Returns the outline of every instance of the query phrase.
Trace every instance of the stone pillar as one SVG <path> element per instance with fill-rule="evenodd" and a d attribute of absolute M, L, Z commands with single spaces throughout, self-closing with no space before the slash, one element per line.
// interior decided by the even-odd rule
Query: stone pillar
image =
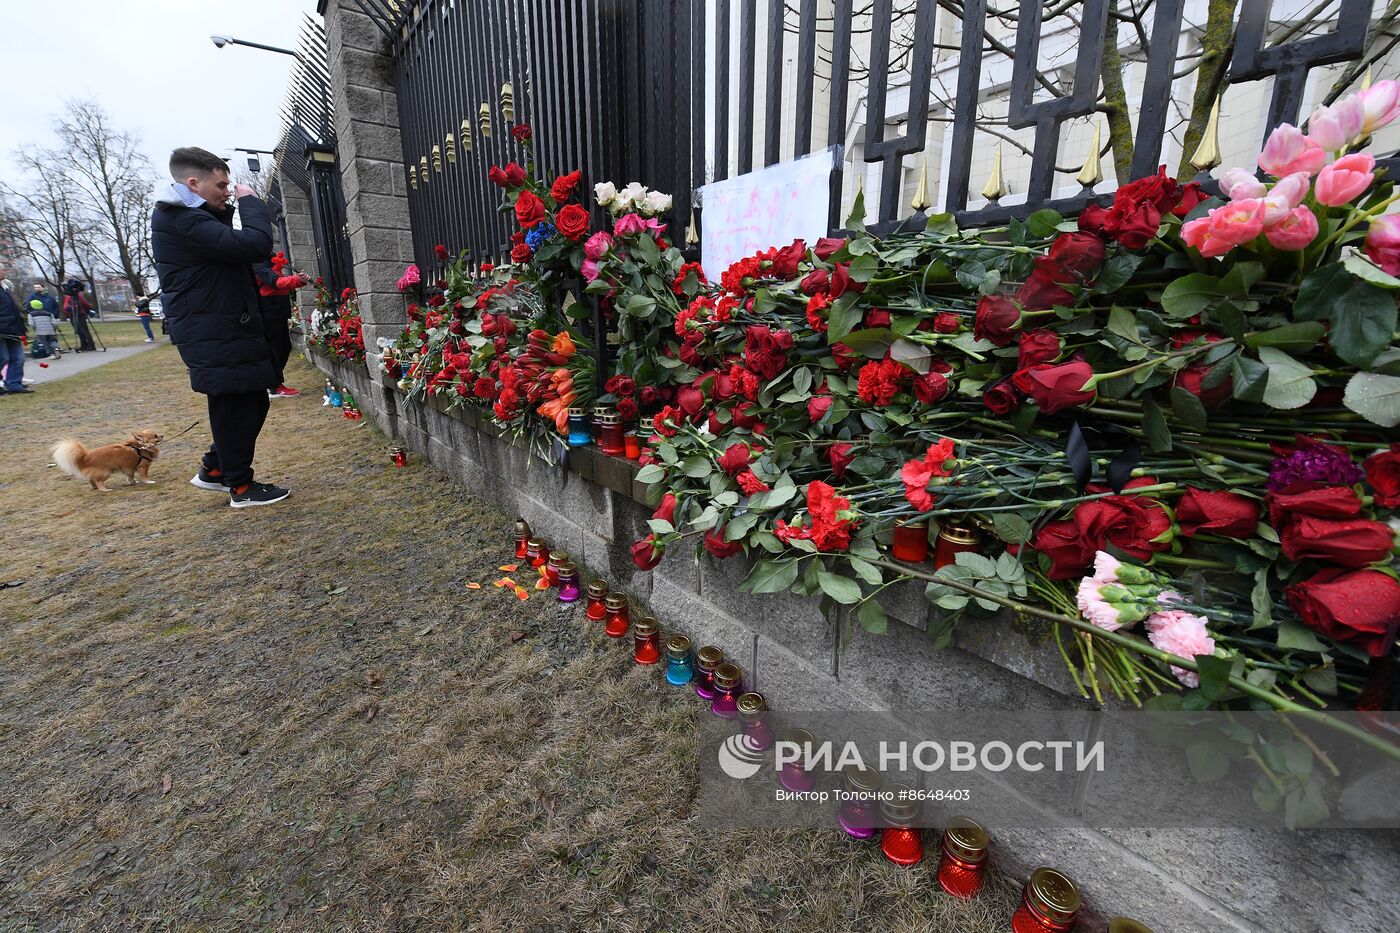
<path fill-rule="evenodd" d="M 373 354 L 377 337 L 397 338 L 406 323 L 404 300 L 395 285 L 405 266 L 414 259 L 391 53 L 384 35 L 351 0 L 325 0 L 324 12 L 335 112 L 338 157 L 347 212 L 347 224 L 368 354 Z"/>

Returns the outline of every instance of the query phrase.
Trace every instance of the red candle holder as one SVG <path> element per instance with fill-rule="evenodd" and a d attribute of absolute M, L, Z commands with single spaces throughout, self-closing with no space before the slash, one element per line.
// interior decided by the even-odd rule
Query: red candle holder
<path fill-rule="evenodd" d="M 532 536 L 529 524 L 521 517 L 516 518 L 514 526 L 515 558 L 524 560 L 527 556 L 528 539 Z"/>
<path fill-rule="evenodd" d="M 939 529 L 935 551 L 935 567 L 940 568 L 956 563 L 956 553 L 969 552 L 977 550 L 977 535 L 972 529 L 959 526 L 949 526 Z"/>
<path fill-rule="evenodd" d="M 1082 900 L 1078 889 L 1074 882 L 1059 871 L 1049 868 L 1040 868 L 1032 873 L 1024 888 L 1021 904 L 1012 919 L 1013 933 L 1069 933 L 1073 928 Z"/>
<path fill-rule="evenodd" d="M 389 453 L 391 460 L 396 467 L 401 468 L 406 465 L 407 453 L 406 447 L 399 445 L 394 445 L 389 448 Z"/>
<path fill-rule="evenodd" d="M 631 430 L 624 433 L 624 448 L 626 459 L 635 461 L 640 458 L 640 444 L 636 430 Z"/>
<path fill-rule="evenodd" d="M 903 867 L 912 867 L 922 860 L 924 853 L 921 829 L 914 825 L 918 818 L 920 807 L 919 802 L 911 797 L 914 789 L 907 784 L 893 783 L 885 786 L 880 802 L 880 810 L 886 824 L 881 836 L 881 851 L 890 862 Z"/>
<path fill-rule="evenodd" d="M 659 625 L 653 617 L 642 617 L 631 626 L 634 639 L 634 662 L 639 665 L 653 665 L 660 661 Z"/>
<path fill-rule="evenodd" d="M 986 832 L 980 825 L 969 819 L 958 817 L 949 821 L 942 838 L 940 863 L 938 869 L 938 882 L 945 892 L 955 897 L 965 899 L 975 896 L 982 887 L 987 861 L 989 842 Z"/>
<path fill-rule="evenodd" d="M 605 605 L 607 616 L 605 634 L 613 638 L 621 638 L 626 634 L 630 626 L 630 622 L 627 598 L 623 595 L 618 593 L 612 593 L 605 597 Z"/>
<path fill-rule="evenodd" d="M 525 557 L 533 568 L 538 568 L 545 566 L 549 559 L 549 552 L 547 544 L 541 538 L 530 538 L 527 542 Z"/>
<path fill-rule="evenodd" d="M 606 620 L 608 613 L 604 602 L 609 594 L 608 584 L 602 580 L 592 580 L 587 587 L 586 615 L 588 619 L 595 622 L 602 622 Z"/>
<path fill-rule="evenodd" d="M 892 553 L 897 560 L 914 563 L 926 561 L 928 554 L 928 527 L 926 521 L 895 526 L 893 530 Z"/>
<path fill-rule="evenodd" d="M 566 551 L 556 551 L 550 553 L 545 566 L 545 577 L 550 587 L 558 587 L 560 582 L 560 566 L 570 562 L 570 554 Z"/>

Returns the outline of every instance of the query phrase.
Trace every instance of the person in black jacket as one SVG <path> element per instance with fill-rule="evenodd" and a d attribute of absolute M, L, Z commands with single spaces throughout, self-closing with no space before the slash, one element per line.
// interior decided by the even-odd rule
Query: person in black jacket
<path fill-rule="evenodd" d="M 252 467 L 257 439 L 269 409 L 268 391 L 276 380 L 251 265 L 271 254 L 272 232 L 267 206 L 245 185 L 234 186 L 242 229 L 233 228 L 233 213 L 228 203 L 230 183 L 226 164 L 220 157 L 201 148 L 176 148 L 169 161 L 173 182 L 158 185 L 151 226 L 153 251 L 171 337 L 189 371 L 192 389 L 207 396 L 212 443 L 192 484 L 200 488 L 228 492 L 231 507 L 241 508 L 278 502 L 290 495 L 287 489 L 255 481 Z"/>
<path fill-rule="evenodd" d="M 284 383 L 284 373 L 292 348 L 288 329 L 291 316 L 291 293 L 310 282 L 308 274 L 291 272 L 286 256 L 279 251 L 270 258 L 255 264 L 253 270 L 259 284 L 260 303 L 276 376 L 276 387 L 268 392 L 271 399 L 296 397 L 302 393 Z"/>
<path fill-rule="evenodd" d="M 0 284 L 0 367 L 4 367 L 3 394 L 24 394 L 32 391 L 23 385 L 24 350 L 23 339 L 27 334 L 27 325 L 11 294 L 12 282 L 5 278 Z"/>

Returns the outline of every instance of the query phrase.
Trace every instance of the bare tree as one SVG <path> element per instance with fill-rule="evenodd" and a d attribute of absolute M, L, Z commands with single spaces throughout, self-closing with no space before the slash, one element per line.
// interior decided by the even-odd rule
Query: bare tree
<path fill-rule="evenodd" d="M 58 288 L 66 277 L 76 212 L 72 197 L 71 187 L 58 154 L 48 150 L 22 147 L 11 155 L 23 171 L 23 182 L 20 188 L 0 183 L 0 190 L 14 215 L 13 227 L 18 241 L 46 281 Z"/>
<path fill-rule="evenodd" d="M 62 143 L 63 160 L 84 208 L 95 220 L 94 231 L 97 241 L 106 247 L 115 266 L 114 271 L 126 279 L 136 295 L 145 295 L 145 280 L 153 270 L 144 262 L 149 250 L 143 247 L 142 236 L 148 234 L 149 194 L 156 176 L 149 160 L 137 150 L 139 142 L 134 135 L 114 129 L 105 110 L 93 100 L 66 101 L 66 114 L 56 121 L 55 128 Z"/>

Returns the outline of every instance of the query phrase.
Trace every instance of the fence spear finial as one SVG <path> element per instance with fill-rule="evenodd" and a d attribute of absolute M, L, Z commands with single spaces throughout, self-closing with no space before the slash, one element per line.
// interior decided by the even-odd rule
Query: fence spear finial
<path fill-rule="evenodd" d="M 490 108 L 488 103 L 483 102 L 480 106 L 479 111 L 478 120 L 480 128 L 480 133 L 483 139 L 487 139 L 491 137 L 491 121 Z"/>
<path fill-rule="evenodd" d="M 432 163 L 434 170 L 440 173 L 442 172 L 442 159 L 441 146 L 434 144 L 431 151 L 432 157 Z"/>
<path fill-rule="evenodd" d="M 419 170 L 420 180 L 426 185 L 429 181 L 429 169 L 428 158 L 425 154 L 420 160 Z"/>
<path fill-rule="evenodd" d="M 501 87 L 500 96 L 500 104 L 503 120 L 507 123 L 512 123 L 514 120 L 514 114 L 513 89 L 510 82 L 504 82 Z"/>
<path fill-rule="evenodd" d="M 1100 155 L 1101 135 L 1100 125 L 1095 117 L 1090 150 L 1084 164 L 1076 178 L 1084 188 L 1091 189 L 1103 180 Z"/>
<path fill-rule="evenodd" d="M 928 194 L 928 161 L 926 153 L 921 167 L 920 180 L 911 203 L 912 210 L 919 214 L 926 211 L 932 206 Z"/>
<path fill-rule="evenodd" d="M 999 142 L 995 151 L 992 169 L 986 184 L 982 190 L 982 194 L 988 201 L 995 202 L 1009 194 L 1009 189 L 1005 182 L 1002 167 L 1002 148 Z"/>
<path fill-rule="evenodd" d="M 460 126 L 461 144 L 464 152 L 473 152 L 473 143 L 472 126 L 470 118 L 466 117 L 461 122 Z"/>
<path fill-rule="evenodd" d="M 1363 77 L 1361 85 L 1361 91 L 1365 91 L 1369 89 L 1372 83 L 1373 77 L 1372 70 L 1372 66 L 1368 64 Z"/>
<path fill-rule="evenodd" d="M 449 163 L 455 164 L 456 160 L 456 141 L 453 133 L 449 132 L 446 136 L 445 143 L 446 156 Z"/>
<path fill-rule="evenodd" d="M 693 205 L 690 211 L 689 223 L 684 241 L 687 247 L 694 247 L 700 243 L 700 239 L 696 230 L 696 220 Z"/>
<path fill-rule="evenodd" d="M 1221 163 L 1219 143 L 1219 127 L 1220 99 L 1218 96 L 1213 105 L 1199 145 L 1189 160 L 1191 165 L 1199 172 L 1206 172 Z"/>

